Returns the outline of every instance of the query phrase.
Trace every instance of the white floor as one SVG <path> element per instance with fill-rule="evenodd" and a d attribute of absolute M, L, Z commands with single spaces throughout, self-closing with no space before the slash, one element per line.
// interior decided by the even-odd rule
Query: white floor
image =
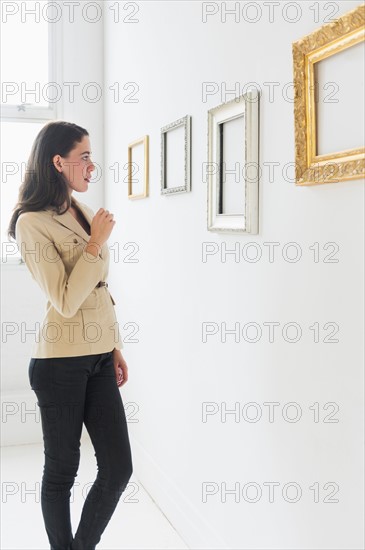
<path fill-rule="evenodd" d="M 1 474 L 2 484 L 1 521 L 1 542 L 0 546 L 2 550 L 49 550 L 50 546 L 44 527 L 40 504 L 40 484 L 43 471 L 44 454 L 42 444 L 2 447 L 1 451 L 2 459 Z M 128 486 L 122 496 L 97 548 L 101 550 L 134 549 L 138 550 L 151 549 L 187 549 L 188 547 L 179 536 L 167 519 L 138 481 L 133 474 Z M 96 460 L 91 442 L 83 437 L 81 445 L 81 456 L 79 470 L 71 496 L 71 510 L 73 533 L 76 531 L 86 493 L 93 482 L 97 474 Z"/>

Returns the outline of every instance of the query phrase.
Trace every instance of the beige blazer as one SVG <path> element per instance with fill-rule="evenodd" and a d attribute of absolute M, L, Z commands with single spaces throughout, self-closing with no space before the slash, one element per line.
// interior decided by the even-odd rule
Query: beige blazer
<path fill-rule="evenodd" d="M 96 287 L 99 281 L 107 281 L 110 255 L 107 242 L 102 247 L 98 257 L 83 251 L 90 237 L 69 211 L 59 215 L 50 209 L 34 212 L 24 212 L 18 218 L 15 231 L 17 244 L 22 258 L 34 279 L 46 295 L 47 299 L 45 316 L 39 328 L 31 357 L 38 358 L 75 356 L 104 353 L 115 349 L 122 349 L 123 345 L 114 308 L 115 302 L 106 286 Z M 93 209 L 73 198 L 90 225 L 94 214 Z"/>

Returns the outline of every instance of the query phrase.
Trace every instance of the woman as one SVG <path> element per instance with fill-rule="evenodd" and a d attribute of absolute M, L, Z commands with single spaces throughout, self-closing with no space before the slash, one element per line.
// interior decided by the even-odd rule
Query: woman
<path fill-rule="evenodd" d="M 94 214 L 90 208 L 72 197 L 72 192 L 86 192 L 94 166 L 91 160 L 89 134 L 84 128 L 64 121 L 52 121 L 44 126 L 36 137 L 31 152 L 24 181 L 20 187 L 19 198 L 9 225 L 8 235 L 17 241 L 21 255 L 31 274 L 48 298 L 45 316 L 34 347 L 28 370 L 30 385 L 36 394 L 41 414 L 45 459 L 41 491 L 41 504 L 45 527 L 51 547 L 56 550 L 75 550 L 94 549 L 107 525 L 132 474 L 132 457 L 124 408 L 119 389 L 128 379 L 128 369 L 121 352 L 123 347 L 114 310 L 114 301 L 106 284 L 109 262 L 109 251 L 106 243 L 115 224 L 112 213 L 101 208 Z M 78 528 L 73 539 L 70 515 L 70 497 L 80 461 L 80 440 L 84 422 L 94 446 L 98 469 L 97 477 L 86 498 Z"/>

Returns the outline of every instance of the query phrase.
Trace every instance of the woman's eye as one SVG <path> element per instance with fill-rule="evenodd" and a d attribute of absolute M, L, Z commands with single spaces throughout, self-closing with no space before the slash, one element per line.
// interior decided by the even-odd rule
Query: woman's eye
<path fill-rule="evenodd" d="M 88 160 L 89 158 L 89 156 L 87 155 L 82 157 L 84 161 L 85 160 Z"/>

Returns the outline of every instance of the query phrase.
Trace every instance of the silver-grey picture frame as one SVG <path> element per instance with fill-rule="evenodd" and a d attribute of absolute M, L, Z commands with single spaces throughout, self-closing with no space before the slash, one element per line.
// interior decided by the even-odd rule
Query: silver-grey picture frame
<path fill-rule="evenodd" d="M 191 115 L 187 115 L 161 128 L 161 195 L 167 195 L 191 191 Z M 182 182 L 179 182 L 178 185 L 167 187 L 167 177 L 166 177 L 168 157 L 166 142 L 168 132 L 173 130 L 183 125 L 184 131 L 184 173 L 182 176 Z"/>
<path fill-rule="evenodd" d="M 207 192 L 207 230 L 217 232 L 238 232 L 242 234 L 259 234 L 259 176 L 260 172 L 259 161 L 259 117 L 260 91 L 253 86 L 244 94 L 229 101 L 216 106 L 208 111 L 207 154 L 208 159 L 206 175 L 208 187 Z M 244 177 L 244 193 L 242 207 L 242 214 L 223 212 L 223 184 L 222 169 L 223 163 L 224 123 L 234 120 L 243 116 L 244 140 L 244 148 L 241 159 L 237 159 L 241 164 Z M 249 168 L 249 177 L 246 176 Z"/>

